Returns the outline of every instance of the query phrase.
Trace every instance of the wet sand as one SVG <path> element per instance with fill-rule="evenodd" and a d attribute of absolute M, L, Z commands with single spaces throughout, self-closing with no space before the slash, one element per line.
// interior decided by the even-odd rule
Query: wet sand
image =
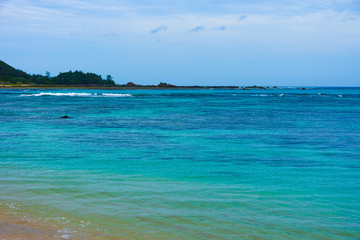
<path fill-rule="evenodd" d="M 106 234 L 102 234 L 97 231 L 87 231 L 85 232 L 78 229 L 75 231 L 71 230 L 68 232 L 63 229 L 53 225 L 49 225 L 36 221 L 32 219 L 30 220 L 22 216 L 17 215 L 12 213 L 5 213 L 0 211 L 0 240 L 62 240 L 66 239 L 75 240 L 126 240 L 126 238 Z"/>
<path fill-rule="evenodd" d="M 22 239 L 35 240 L 66 239 L 67 236 L 61 235 L 55 227 L 47 226 L 35 222 L 31 222 L 21 218 L 18 216 L 11 214 L 0 214 L 0 240 L 24 240 Z"/>

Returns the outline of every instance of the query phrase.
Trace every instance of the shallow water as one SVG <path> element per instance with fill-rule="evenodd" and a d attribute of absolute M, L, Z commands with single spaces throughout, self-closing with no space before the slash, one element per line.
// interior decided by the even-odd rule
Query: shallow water
<path fill-rule="evenodd" d="M 2 211 L 58 228 L 57 236 L 64 239 L 82 235 L 85 239 L 95 235 L 97 239 L 351 239 L 360 239 L 360 88 L 317 88 L 304 90 L 283 88 L 262 90 L 106 90 L 0 90 L 0 202 Z M 60 119 L 65 114 L 69 119 Z"/>

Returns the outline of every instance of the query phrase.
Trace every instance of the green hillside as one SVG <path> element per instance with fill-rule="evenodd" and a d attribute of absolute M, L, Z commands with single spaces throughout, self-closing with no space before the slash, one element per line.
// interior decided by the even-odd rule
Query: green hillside
<path fill-rule="evenodd" d="M 72 71 L 61 73 L 54 77 L 45 76 L 37 74 L 32 75 L 28 74 L 23 71 L 17 69 L 0 60 L 0 84 L 6 85 L 7 84 L 18 84 L 41 85 L 55 85 L 78 86 L 115 86 L 115 83 L 110 75 L 107 75 L 106 79 L 104 79 L 99 75 L 92 73 L 84 73 L 81 71 Z"/>
<path fill-rule="evenodd" d="M 29 75 L 23 71 L 16 69 L 15 68 L 0 60 L 0 82 L 5 83 L 11 83 L 22 82 L 26 81 L 27 78 L 29 78 Z"/>

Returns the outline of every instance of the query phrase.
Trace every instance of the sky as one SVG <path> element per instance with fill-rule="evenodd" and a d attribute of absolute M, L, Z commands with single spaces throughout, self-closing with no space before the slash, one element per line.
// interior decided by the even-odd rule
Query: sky
<path fill-rule="evenodd" d="M 0 0 L 0 60 L 29 73 L 45 75 L 46 70 L 54 76 L 61 72 L 78 70 L 100 74 L 104 77 L 110 73 L 116 83 L 123 84 L 131 81 L 138 84 L 156 84 L 163 82 L 179 85 L 225 85 L 246 86 L 250 85 L 273 86 L 360 86 L 360 0 L 184 0 L 24 0 Z"/>

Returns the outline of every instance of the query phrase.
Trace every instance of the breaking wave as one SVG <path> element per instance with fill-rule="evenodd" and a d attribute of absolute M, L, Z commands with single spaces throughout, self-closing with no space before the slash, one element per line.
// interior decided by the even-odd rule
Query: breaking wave
<path fill-rule="evenodd" d="M 129 94 L 115 94 L 111 93 L 107 94 L 106 93 L 102 93 L 101 96 L 110 97 L 130 97 L 133 95 Z"/>
<path fill-rule="evenodd" d="M 42 93 L 30 94 L 22 94 L 19 96 L 28 96 L 33 97 L 46 96 L 60 96 L 79 97 L 130 97 L 133 95 L 129 94 L 124 94 L 106 93 L 76 93 L 72 92 L 66 93 L 60 93 L 44 92 L 40 92 Z"/>

